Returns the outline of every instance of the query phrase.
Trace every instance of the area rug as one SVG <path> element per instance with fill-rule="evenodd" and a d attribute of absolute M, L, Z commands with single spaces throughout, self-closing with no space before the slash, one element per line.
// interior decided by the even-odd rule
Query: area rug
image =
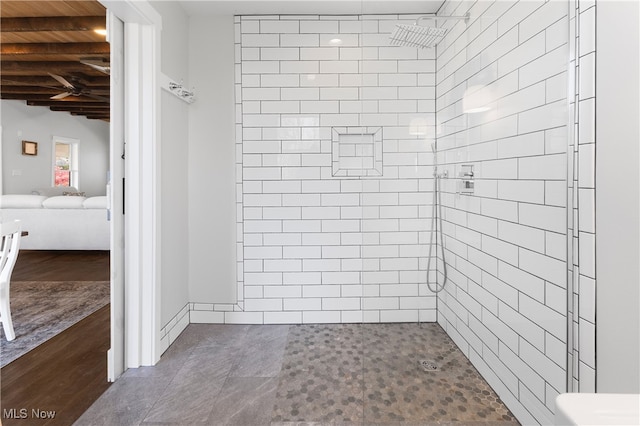
<path fill-rule="evenodd" d="M 12 342 L 7 341 L 3 330 L 0 331 L 0 368 L 4 366 L 83 319 L 110 302 L 110 290 L 109 281 L 11 281 L 11 303 L 12 317 L 16 337 Z"/>

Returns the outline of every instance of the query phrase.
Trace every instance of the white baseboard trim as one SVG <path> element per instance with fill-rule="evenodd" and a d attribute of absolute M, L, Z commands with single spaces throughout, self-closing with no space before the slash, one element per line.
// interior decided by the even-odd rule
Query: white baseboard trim
<path fill-rule="evenodd" d="M 260 311 L 250 312 L 244 311 L 242 302 L 235 304 L 220 304 L 198 303 L 191 302 L 186 304 L 169 322 L 166 326 L 161 329 L 161 353 L 165 352 L 189 324 L 294 324 L 317 323 L 351 323 L 412 322 L 416 321 L 425 322 L 437 322 L 437 317 L 435 309 L 417 310 L 407 312 L 394 318 L 384 315 L 393 311 L 331 311 L 317 312 L 313 311 L 306 313 L 302 311 L 276 312 L 264 312 Z"/>
<path fill-rule="evenodd" d="M 169 323 L 162 328 L 160 332 L 160 353 L 163 354 L 189 324 L 190 322 L 189 314 L 190 308 L 190 304 L 188 303 L 169 321 Z"/>

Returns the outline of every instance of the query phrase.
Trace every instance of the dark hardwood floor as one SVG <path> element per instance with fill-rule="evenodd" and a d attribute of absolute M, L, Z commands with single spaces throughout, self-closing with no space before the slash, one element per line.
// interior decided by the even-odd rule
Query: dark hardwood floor
<path fill-rule="evenodd" d="M 105 251 L 56 251 L 34 250 L 21 250 L 19 254 L 12 276 L 12 281 L 106 281 L 110 280 L 109 259 L 109 252 Z"/>
<path fill-rule="evenodd" d="M 107 372 L 106 353 L 110 346 L 110 307 L 107 305 L 21 357 L 0 369 L 0 405 L 2 425 L 71 425 L 109 386 L 106 377 Z M 21 251 L 11 280 L 38 281 L 96 281 L 109 279 L 109 253 L 94 251 Z"/>

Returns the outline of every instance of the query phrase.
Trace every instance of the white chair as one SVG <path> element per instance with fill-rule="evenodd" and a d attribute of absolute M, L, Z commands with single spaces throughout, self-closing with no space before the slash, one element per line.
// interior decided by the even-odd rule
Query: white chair
<path fill-rule="evenodd" d="M 15 339 L 15 333 L 11 319 L 10 302 L 10 281 L 12 272 L 18 256 L 21 234 L 21 224 L 19 220 L 10 222 L 0 223 L 0 232 L 1 236 L 0 251 L 0 319 L 2 322 L 6 338 L 9 341 Z"/>

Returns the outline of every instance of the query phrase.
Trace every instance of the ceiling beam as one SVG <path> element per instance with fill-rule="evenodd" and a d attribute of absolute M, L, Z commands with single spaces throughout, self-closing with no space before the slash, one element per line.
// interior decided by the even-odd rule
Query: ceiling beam
<path fill-rule="evenodd" d="M 46 94 L 42 95 L 34 94 L 24 94 L 6 93 L 2 93 L 1 96 L 2 99 L 13 100 L 41 101 L 50 101 L 50 97 Z M 102 103 L 108 105 L 108 102 L 96 99 L 86 96 L 69 96 L 69 97 L 57 100 L 56 102 L 61 103 L 73 101 L 78 102 Z"/>
<path fill-rule="evenodd" d="M 51 31 L 91 31 L 95 29 L 106 29 L 106 20 L 105 16 L 77 16 L 73 17 L 30 17 L 0 18 L 0 32 L 28 32 Z"/>
<path fill-rule="evenodd" d="M 82 13 L 82 7 L 76 8 L 75 2 L 42 2 L 44 10 L 50 6 L 59 12 L 49 14 L 55 16 L 41 16 L 49 13 L 39 11 L 39 2 L 33 2 L 21 13 L 18 5 L 13 13 L 6 13 L 3 0 L 2 10 L 4 16 L 0 17 L 0 67 L 0 98 L 19 101 L 31 106 L 39 106 L 73 115 L 84 116 L 90 119 L 109 121 L 110 111 L 110 77 L 96 69 L 80 62 L 85 59 L 92 63 L 97 62 L 109 67 L 110 45 L 104 41 L 104 36 L 98 36 L 93 30 L 106 29 L 106 16 L 101 13 L 102 7 L 85 9 L 89 16 L 72 16 Z M 62 99 L 50 99 L 55 95 L 69 92 L 51 74 L 61 76 L 72 84 L 82 95 L 78 96 L 70 95 Z M 62 13 L 62 9 L 58 9 L 57 4 L 67 5 L 73 9 L 71 13 Z"/>
<path fill-rule="evenodd" d="M 56 94 L 61 93 L 66 91 L 66 89 L 62 87 L 46 86 L 6 86 L 2 85 L 0 88 L 0 93 L 7 94 L 11 93 L 14 94 L 20 93 L 27 94 Z M 88 89 L 83 87 L 83 92 L 89 93 L 94 95 L 109 96 L 110 92 L 109 88 L 104 89 L 102 90 L 94 88 Z"/>
<path fill-rule="evenodd" d="M 50 86 L 57 83 L 51 76 L 32 76 L 20 75 L 4 76 L 4 75 L 0 77 L 0 81 L 3 86 L 27 86 L 31 85 L 38 86 Z M 110 86 L 110 77 L 105 75 L 103 76 L 84 76 L 78 79 L 82 85 L 100 88 L 98 87 L 108 90 Z"/>
<path fill-rule="evenodd" d="M 65 106 L 61 107 L 57 106 L 50 106 L 49 108 L 53 111 L 63 111 L 83 113 L 97 113 L 110 114 L 110 107 L 98 107 L 92 108 L 80 106 L 74 107 L 69 107 Z"/>
<path fill-rule="evenodd" d="M 5 55 L 23 55 L 62 54 L 95 55 L 106 55 L 106 59 L 110 53 L 110 45 L 106 42 L 78 42 L 76 43 L 3 43 L 0 47 L 0 54 Z"/>
<path fill-rule="evenodd" d="M 73 72 L 99 72 L 86 65 L 79 62 L 71 61 L 2 61 L 0 65 L 0 70 L 3 74 L 16 73 L 29 73 L 32 75 L 42 75 L 48 72 L 63 74 Z"/>
<path fill-rule="evenodd" d="M 26 104 L 30 106 L 45 106 L 49 107 L 53 106 L 58 107 L 72 107 L 95 108 L 104 108 L 110 105 L 107 103 L 97 103 L 89 104 L 84 102 L 72 101 L 64 101 L 64 102 L 47 99 L 38 101 L 34 100 L 26 100 Z"/>
<path fill-rule="evenodd" d="M 49 87 L 27 86 L 0 86 L 0 93 L 5 94 L 55 94 L 60 93 L 66 90 L 63 88 Z"/>
<path fill-rule="evenodd" d="M 90 113 L 86 113 L 80 112 L 70 111 L 70 114 L 76 116 L 80 115 L 103 118 L 108 118 L 110 114 L 101 112 Z"/>

